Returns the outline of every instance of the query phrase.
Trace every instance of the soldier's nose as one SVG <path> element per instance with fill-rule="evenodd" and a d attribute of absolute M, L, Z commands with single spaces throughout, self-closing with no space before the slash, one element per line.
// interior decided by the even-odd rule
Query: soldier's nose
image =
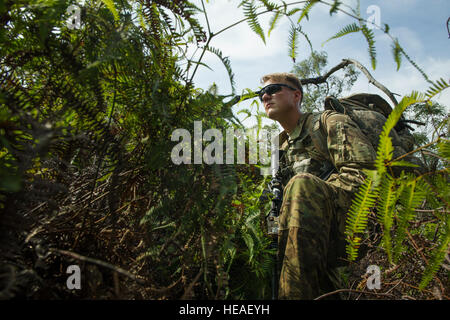
<path fill-rule="evenodd" d="M 270 95 L 266 93 L 264 93 L 262 97 L 263 102 L 265 102 L 271 98 L 271 95 Z"/>

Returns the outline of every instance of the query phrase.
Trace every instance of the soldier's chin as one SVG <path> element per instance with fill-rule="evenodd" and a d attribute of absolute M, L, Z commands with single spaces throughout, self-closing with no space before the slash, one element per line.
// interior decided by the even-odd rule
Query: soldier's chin
<path fill-rule="evenodd" d="M 267 115 L 269 119 L 273 120 L 277 120 L 279 118 L 276 116 L 276 112 L 271 111 L 267 111 L 269 112 L 266 112 L 266 116 Z"/>

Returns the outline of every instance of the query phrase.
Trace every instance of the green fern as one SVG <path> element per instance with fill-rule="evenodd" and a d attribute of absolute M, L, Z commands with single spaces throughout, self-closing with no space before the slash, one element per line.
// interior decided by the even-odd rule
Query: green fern
<path fill-rule="evenodd" d="M 449 83 L 447 82 L 442 78 L 441 79 L 436 81 L 437 82 L 432 82 L 432 84 L 430 88 L 426 91 L 426 96 L 430 99 L 432 98 L 444 90 L 450 87 Z"/>
<path fill-rule="evenodd" d="M 291 16 L 302 10 L 303 9 L 297 8 L 296 8 L 289 10 L 286 14 L 287 16 Z"/>
<path fill-rule="evenodd" d="M 253 0 L 251 1 L 246 1 L 243 3 L 243 7 L 244 15 L 247 19 L 248 23 L 250 27 L 256 34 L 260 36 L 264 43 L 266 43 L 265 38 L 264 32 L 258 20 L 256 9 L 255 5 Z"/>
<path fill-rule="evenodd" d="M 380 184 L 380 200 L 377 206 L 377 218 L 383 227 L 382 243 L 388 256 L 389 261 L 392 262 L 392 252 L 391 233 L 391 229 L 393 225 L 394 217 L 395 204 L 398 197 L 395 195 L 399 194 L 395 190 L 396 182 L 388 173 L 383 178 Z"/>
<path fill-rule="evenodd" d="M 305 5 L 302 10 L 302 12 L 297 22 L 297 24 L 301 24 L 300 23 L 304 17 L 307 17 L 308 20 L 308 15 L 311 9 L 318 1 L 316 0 L 309 0 Z"/>
<path fill-rule="evenodd" d="M 355 23 L 353 23 L 346 26 L 335 34 L 335 35 L 330 38 L 323 43 L 322 46 L 331 40 L 336 39 L 351 33 L 359 32 L 362 29 Z"/>
<path fill-rule="evenodd" d="M 235 87 L 234 74 L 232 70 L 230 61 L 228 57 L 224 57 L 220 49 L 208 46 L 207 48 L 206 46 L 206 50 L 216 55 L 221 61 L 225 67 L 227 71 L 229 78 L 232 90 L 232 94 L 236 93 L 235 92 Z"/>
<path fill-rule="evenodd" d="M 399 198 L 399 202 L 402 207 L 398 212 L 398 224 L 396 232 L 394 249 L 393 250 L 393 259 L 395 264 L 398 260 L 402 251 L 404 250 L 403 243 L 406 236 L 407 232 L 408 223 L 415 217 L 415 209 L 419 206 L 426 196 L 427 190 L 428 190 L 427 185 L 420 180 L 421 179 L 416 179 L 412 176 L 406 176 L 410 181 L 406 184 L 402 193 Z"/>
<path fill-rule="evenodd" d="M 368 43 L 369 57 L 370 55 L 372 67 L 375 71 L 376 67 L 376 58 L 375 39 L 373 30 L 368 29 L 366 25 L 364 23 L 361 27 L 361 31 L 363 34 Z"/>
<path fill-rule="evenodd" d="M 339 0 L 335 0 L 332 6 L 331 7 L 329 12 L 330 16 L 338 11 L 339 7 L 342 3 Z"/>
<path fill-rule="evenodd" d="M 371 177 L 369 176 L 360 187 L 353 200 L 347 216 L 345 235 L 348 243 L 346 250 L 349 261 L 352 261 L 356 260 L 358 253 L 358 249 L 362 239 L 361 235 L 365 230 L 367 226 L 368 215 L 371 209 L 374 205 L 379 192 L 378 188 L 375 188 Z"/>
<path fill-rule="evenodd" d="M 276 24 L 281 16 L 280 12 L 278 10 L 272 17 L 269 23 L 269 27 L 268 34 L 270 36 L 272 30 L 275 28 Z"/>
<path fill-rule="evenodd" d="M 289 47 L 289 55 L 292 59 L 295 64 L 298 46 L 298 31 L 296 27 L 292 24 L 291 23 L 291 27 L 289 31 L 288 45 Z"/>
<path fill-rule="evenodd" d="M 445 140 L 437 144 L 438 148 L 438 152 L 439 156 L 447 161 L 450 161 L 450 142 L 449 140 Z"/>
<path fill-rule="evenodd" d="M 440 234 L 439 238 L 438 243 L 440 243 L 439 248 L 435 249 L 434 254 L 430 262 L 426 268 L 423 274 L 419 287 L 420 289 L 424 289 L 428 284 L 439 269 L 444 259 L 446 254 L 449 249 L 450 243 L 450 215 L 447 215 L 447 219 L 444 228 L 444 232 Z"/>
<path fill-rule="evenodd" d="M 113 0 L 101 0 L 111 12 L 113 15 L 115 20 L 118 21 L 119 19 L 119 15 L 117 11 Z"/>
<path fill-rule="evenodd" d="M 401 63 L 401 48 L 397 39 L 395 39 L 393 44 L 392 47 L 392 51 L 394 58 L 395 61 L 397 65 L 397 71 L 399 70 Z"/>
<path fill-rule="evenodd" d="M 410 96 L 405 96 L 394 109 L 389 116 L 384 125 L 382 132 L 380 136 L 379 144 L 377 150 L 377 157 L 375 162 L 375 166 L 378 174 L 377 177 L 381 177 L 386 171 L 386 164 L 392 160 L 393 148 L 392 141 L 389 135 L 391 131 L 395 126 L 400 119 L 403 113 L 407 107 L 415 103 L 422 102 L 424 101 L 423 95 L 418 94 L 417 92 L 413 92 Z"/>
<path fill-rule="evenodd" d="M 368 170 L 366 179 L 363 185 L 359 189 L 354 198 L 351 206 L 347 215 L 346 228 L 346 237 L 348 244 L 346 249 L 349 261 L 353 261 L 356 259 L 359 245 L 362 239 L 356 234 L 360 234 L 365 231 L 367 224 L 368 214 L 375 205 L 376 201 L 380 196 L 380 184 L 387 178 L 386 167 L 392 159 L 393 151 L 393 146 L 389 134 L 401 117 L 403 112 L 409 105 L 421 101 L 422 96 L 415 92 L 410 95 L 403 98 L 390 114 L 383 127 L 377 150 L 377 157 L 375 161 L 375 166 L 376 170 Z M 387 209 L 393 204 L 391 200 L 384 204 L 386 208 L 383 212 L 383 204 L 381 201 L 381 216 L 383 221 L 386 222 L 385 229 L 390 229 L 390 216 L 392 213 Z M 385 186 L 381 188 L 384 196 L 391 191 Z M 390 234 L 383 240 L 390 243 Z M 406 202 L 413 206 L 415 198 L 410 200 L 413 202 Z M 408 218 L 407 214 L 404 218 Z M 394 193 L 389 196 L 394 196 Z"/>
<path fill-rule="evenodd" d="M 276 9 L 277 7 L 278 6 L 274 3 L 267 0 L 260 0 L 264 5 L 267 9 L 268 11 L 272 11 Z"/>

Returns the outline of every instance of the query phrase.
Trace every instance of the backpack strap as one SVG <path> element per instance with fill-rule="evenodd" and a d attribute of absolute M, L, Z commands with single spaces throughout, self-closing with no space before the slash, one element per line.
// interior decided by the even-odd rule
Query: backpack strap
<path fill-rule="evenodd" d="M 328 179 L 329 176 L 334 172 L 336 172 L 336 169 L 333 163 L 329 154 L 328 149 L 327 136 L 328 136 L 325 123 L 327 118 L 334 111 L 327 110 L 320 113 L 313 114 L 313 129 L 311 133 L 312 143 L 315 149 L 320 156 L 323 165 L 321 169 L 322 173 L 319 177 L 324 180 Z"/>

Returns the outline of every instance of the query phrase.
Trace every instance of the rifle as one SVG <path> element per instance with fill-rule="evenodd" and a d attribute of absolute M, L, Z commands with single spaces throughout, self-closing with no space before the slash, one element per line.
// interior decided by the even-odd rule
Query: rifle
<path fill-rule="evenodd" d="M 272 271 L 271 287 L 272 289 L 272 299 L 275 300 L 278 298 L 278 284 L 279 280 L 278 273 L 278 261 L 277 257 L 278 253 L 278 222 L 283 196 L 283 189 L 281 180 L 280 175 L 280 167 L 278 167 L 278 170 L 272 170 L 272 178 L 269 184 L 268 183 L 268 188 L 264 190 L 262 196 L 261 194 L 260 200 L 268 200 L 269 198 L 266 194 L 271 194 L 270 198 L 271 200 L 271 209 L 266 217 L 267 227 L 267 233 L 271 239 L 270 249 L 275 249 L 275 262 Z M 280 150 L 280 159 L 284 151 Z"/>
<path fill-rule="evenodd" d="M 269 185 L 269 190 L 272 195 L 271 204 L 271 208 L 266 218 L 268 231 L 268 234 L 271 239 L 270 249 L 275 249 L 275 261 L 274 266 L 272 270 L 272 299 L 277 301 L 278 295 L 278 284 L 279 280 L 278 275 L 278 258 L 277 260 L 278 252 L 278 222 L 282 201 L 283 194 L 281 182 L 276 175 L 272 179 Z"/>

